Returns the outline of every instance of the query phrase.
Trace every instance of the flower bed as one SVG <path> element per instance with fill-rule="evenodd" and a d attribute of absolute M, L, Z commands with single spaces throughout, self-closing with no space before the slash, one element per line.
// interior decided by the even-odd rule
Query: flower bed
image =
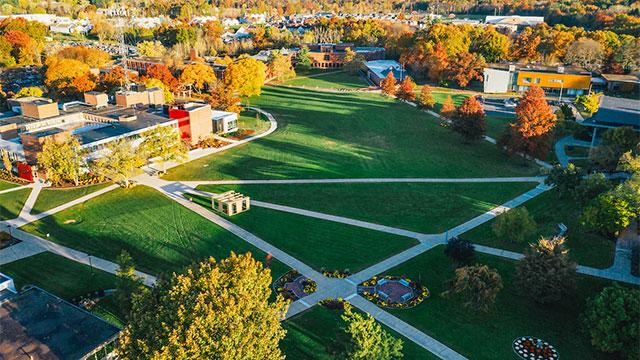
<path fill-rule="evenodd" d="M 373 302 L 382 307 L 401 309 L 405 309 L 414 307 L 419 304 L 430 295 L 428 289 L 409 279 L 388 275 L 379 278 L 375 276 L 371 279 L 367 280 L 358 286 L 358 293 L 365 298 Z"/>
<path fill-rule="evenodd" d="M 17 177 L 5 170 L 0 170 L 0 179 L 7 181 L 7 182 L 11 182 L 22 185 L 28 184 L 29 182 L 21 178 Z"/>
<path fill-rule="evenodd" d="M 351 275 L 350 271 L 348 269 L 342 270 L 331 270 L 333 271 L 323 269 L 322 272 L 323 275 L 330 278 L 335 278 L 342 279 L 346 278 Z"/>
<path fill-rule="evenodd" d="M 314 281 L 305 277 L 295 270 L 290 270 L 275 281 L 272 286 L 275 292 L 282 295 L 286 299 L 295 301 L 316 291 L 317 285 Z"/>
<path fill-rule="evenodd" d="M 529 360 L 555 360 L 559 359 L 559 354 L 553 346 L 541 339 L 529 336 L 521 337 L 514 340 L 512 346 L 514 351 L 519 358 Z"/>
<path fill-rule="evenodd" d="M 345 304 L 345 300 L 341 298 L 328 298 L 320 301 L 319 302 L 320 305 L 333 310 L 340 310 L 344 309 Z"/>

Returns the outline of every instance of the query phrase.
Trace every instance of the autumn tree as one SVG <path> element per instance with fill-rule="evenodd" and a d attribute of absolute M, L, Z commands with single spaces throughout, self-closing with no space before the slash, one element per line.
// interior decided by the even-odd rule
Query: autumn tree
<path fill-rule="evenodd" d="M 633 39 L 628 39 L 623 42 L 615 51 L 612 55 L 614 60 L 621 66 L 623 71 L 628 72 L 634 72 L 640 70 L 640 40 L 637 38 Z"/>
<path fill-rule="evenodd" d="M 124 87 L 125 83 L 125 72 L 123 68 L 119 66 L 116 66 L 110 69 L 110 71 L 105 73 L 101 75 L 98 81 L 98 86 L 101 90 L 111 94 Z M 138 80 L 137 76 L 133 73 L 129 71 L 128 76 L 130 82 L 135 82 Z"/>
<path fill-rule="evenodd" d="M 381 90 L 382 94 L 389 96 L 393 96 L 396 94 L 397 82 L 394 76 L 392 71 L 389 71 L 387 75 L 380 83 Z"/>
<path fill-rule="evenodd" d="M 151 290 L 135 301 L 130 321 L 121 334 L 117 353 L 121 359 L 184 359 L 188 358 L 266 360 L 285 359 L 278 345 L 286 332 L 282 327 L 281 322 L 287 309 L 287 304 L 280 295 L 270 302 L 272 277 L 269 270 L 249 254 L 238 255 L 232 253 L 227 259 L 217 262 L 211 257 L 189 267 L 182 273 L 161 278 Z"/>
<path fill-rule="evenodd" d="M 348 47 L 345 51 L 344 63 L 344 67 L 350 74 L 355 74 L 362 69 L 366 60 L 363 55 L 358 53 L 354 51 L 349 48 Z"/>
<path fill-rule="evenodd" d="M 451 95 L 448 95 L 444 102 L 443 103 L 440 110 L 440 116 L 448 120 L 451 120 L 454 116 L 456 112 L 456 108 L 453 102 Z"/>
<path fill-rule="evenodd" d="M 575 100 L 575 104 L 591 115 L 595 114 L 599 110 L 601 98 L 604 93 L 592 93 L 588 94 L 582 95 L 577 96 Z"/>
<path fill-rule="evenodd" d="M 625 357 L 629 360 L 636 359 L 640 356 L 637 342 L 640 331 L 640 290 L 614 285 L 603 289 L 600 293 L 588 300 L 586 309 L 582 316 L 585 331 L 589 334 L 592 346 L 601 351 L 620 355 L 619 359 Z"/>
<path fill-rule="evenodd" d="M 569 259 L 568 252 L 564 247 L 564 238 L 542 239 L 531 245 L 523 258 L 518 263 L 516 267 L 516 284 L 522 294 L 527 296 L 539 303 L 551 303 L 560 301 L 565 296 L 569 296 L 576 290 L 576 264 Z"/>
<path fill-rule="evenodd" d="M 474 141 L 482 139 L 486 132 L 485 117 L 483 105 L 479 102 L 475 96 L 471 96 L 466 98 L 461 106 L 456 111 L 451 120 L 452 122 L 452 129 L 456 132 L 462 135 L 466 142 Z"/>
<path fill-rule="evenodd" d="M 62 139 L 55 139 L 51 138 L 45 139 L 41 150 L 37 156 L 38 166 L 45 171 L 46 179 L 54 184 L 61 184 L 65 182 L 70 182 L 77 186 L 79 183 L 80 177 L 85 167 L 85 163 L 84 159 L 85 153 L 80 147 L 78 139 L 72 136 Z"/>
<path fill-rule="evenodd" d="M 430 52 L 430 56 L 428 56 L 426 61 L 426 65 L 428 69 L 428 78 L 433 81 L 438 82 L 442 81 L 445 78 L 447 69 L 448 69 L 450 64 L 449 57 L 445 48 L 441 43 L 437 43 L 434 47 Z"/>
<path fill-rule="evenodd" d="M 485 61 L 481 56 L 467 52 L 462 52 L 451 62 L 448 71 L 448 78 L 456 82 L 461 88 L 465 88 L 472 80 L 483 80 L 483 69 L 485 65 Z"/>
<path fill-rule="evenodd" d="M 2 161 L 4 168 L 5 171 L 10 175 L 13 167 L 11 159 L 9 158 L 9 154 L 7 151 L 3 151 L 2 154 Z"/>
<path fill-rule="evenodd" d="M 56 57 L 63 59 L 71 59 L 79 61 L 85 64 L 91 68 L 99 68 L 108 65 L 111 61 L 111 55 L 101 50 L 95 48 L 82 46 L 69 46 L 62 49 L 55 54 Z"/>
<path fill-rule="evenodd" d="M 605 58 L 605 54 L 601 44 L 592 39 L 583 38 L 578 40 L 577 40 L 570 45 L 564 58 L 565 62 L 583 67 L 589 71 L 598 71 L 603 65 Z"/>
<path fill-rule="evenodd" d="M 118 267 L 115 274 L 116 276 L 116 290 L 114 295 L 114 299 L 120 311 L 128 317 L 131 311 L 134 297 L 139 296 L 146 290 L 144 287 L 142 277 L 138 276 L 136 273 L 135 265 L 132 258 L 126 250 L 122 250 L 116 261 Z"/>
<path fill-rule="evenodd" d="M 294 78 L 296 75 L 295 70 L 294 70 L 289 57 L 281 54 L 280 52 L 275 52 L 271 57 L 268 62 L 267 69 L 268 77 L 274 79 L 279 82 L 285 81 Z"/>
<path fill-rule="evenodd" d="M 413 81 L 409 76 L 405 76 L 405 78 L 401 82 L 398 88 L 396 96 L 400 99 L 407 101 L 414 101 L 416 97 L 414 92 L 416 84 Z"/>
<path fill-rule="evenodd" d="M 121 183 L 127 189 L 130 185 L 130 179 L 138 172 L 140 167 L 145 163 L 141 153 L 139 152 L 130 140 L 120 139 L 109 143 L 105 147 L 106 151 L 104 155 L 94 160 L 92 164 L 93 171 L 101 176 L 111 179 L 112 181 Z"/>
<path fill-rule="evenodd" d="M 160 41 L 141 41 L 136 46 L 138 52 L 141 56 L 152 57 L 162 57 L 166 53 L 166 49 Z"/>
<path fill-rule="evenodd" d="M 224 80 L 229 87 L 237 90 L 239 96 L 246 98 L 256 95 L 260 95 L 266 78 L 266 65 L 263 63 L 253 58 L 247 57 L 229 65 L 226 70 Z"/>
<path fill-rule="evenodd" d="M 61 95 L 68 96 L 75 96 L 81 90 L 90 87 L 89 66 L 77 60 L 53 57 L 47 60 L 46 65 L 46 69 L 44 79 L 44 84 L 51 90 Z"/>
<path fill-rule="evenodd" d="M 475 311 L 487 312 L 493 304 L 498 294 L 502 289 L 503 285 L 501 277 L 497 271 L 485 265 L 478 265 L 474 266 L 467 266 L 455 269 L 455 277 L 451 280 L 449 289 L 443 292 L 443 296 L 447 297 L 451 295 L 460 295 L 464 300 L 464 306 Z"/>
<path fill-rule="evenodd" d="M 538 51 L 538 47 L 540 44 L 541 40 L 540 36 L 536 34 L 533 28 L 527 27 L 518 35 L 513 44 L 510 51 L 510 57 L 514 60 L 521 60 L 527 62 L 532 62 L 540 59 L 541 55 Z"/>
<path fill-rule="evenodd" d="M 167 66 L 163 64 L 154 64 L 147 67 L 146 74 L 143 78 L 144 81 L 148 78 L 153 78 L 157 79 L 161 81 L 168 86 L 171 91 L 175 91 L 179 89 L 181 83 L 175 77 Z"/>
<path fill-rule="evenodd" d="M 162 89 L 163 93 L 164 101 L 166 103 L 171 103 L 175 100 L 173 94 L 167 85 L 166 85 L 159 80 L 154 78 L 149 78 L 144 81 L 144 83 L 147 89 L 155 87 Z"/>
<path fill-rule="evenodd" d="M 496 218 L 492 227 L 493 232 L 500 241 L 519 243 L 524 242 L 537 228 L 536 222 L 525 207 L 518 207 L 499 214 Z"/>
<path fill-rule="evenodd" d="M 180 162 L 186 159 L 188 155 L 188 149 L 186 145 L 181 139 L 178 129 L 168 126 L 159 126 L 143 132 L 142 136 L 144 140 L 140 145 L 139 150 L 143 157 L 150 160 L 155 159 L 163 165 L 163 172 L 166 171 L 165 164 L 170 161 Z"/>
<path fill-rule="evenodd" d="M 199 93 L 203 90 L 206 84 L 213 84 L 216 80 L 216 76 L 211 66 L 204 64 L 189 64 L 184 67 L 182 74 L 180 76 L 180 82 L 191 86 Z"/>
<path fill-rule="evenodd" d="M 418 106 L 425 109 L 433 109 L 435 104 L 435 99 L 433 98 L 432 91 L 431 87 L 428 85 L 423 85 L 418 100 Z"/>
<path fill-rule="evenodd" d="M 540 158 L 544 158 L 549 148 L 549 138 L 550 132 L 555 125 L 555 115 L 545 99 L 544 91 L 540 87 L 532 86 L 527 91 L 519 104 L 516 108 L 517 121 L 509 127 L 498 142 L 498 146 L 504 146 L 508 152 L 513 153 L 521 152 L 528 155 Z"/>
<path fill-rule="evenodd" d="M 236 91 L 228 85 L 221 81 L 218 81 L 211 89 L 210 94 L 207 99 L 212 108 L 225 111 L 240 113 L 242 108 L 239 106 L 241 99 L 235 95 Z"/>
<path fill-rule="evenodd" d="M 22 87 L 14 96 L 14 98 L 30 97 L 34 96 L 35 97 L 39 97 L 43 96 L 43 92 L 41 88 L 37 87 Z"/>
<path fill-rule="evenodd" d="M 358 312 L 353 311 L 351 304 L 345 302 L 344 312 L 341 317 L 347 324 L 346 331 L 351 339 L 350 345 L 346 355 L 346 359 L 353 360 L 390 360 L 402 358 L 402 353 L 403 343 L 401 339 L 395 338 L 385 330 L 376 321 L 370 314 L 364 315 Z"/>
<path fill-rule="evenodd" d="M 89 74 L 85 74 L 75 78 L 71 81 L 67 90 L 68 94 L 72 94 L 77 97 L 81 97 L 84 93 L 92 90 L 96 88 L 96 83 L 93 76 Z"/>

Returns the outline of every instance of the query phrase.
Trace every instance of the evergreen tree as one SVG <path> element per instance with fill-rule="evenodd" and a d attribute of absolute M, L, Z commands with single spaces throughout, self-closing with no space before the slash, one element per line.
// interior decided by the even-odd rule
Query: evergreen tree
<path fill-rule="evenodd" d="M 453 260 L 457 268 L 471 263 L 475 257 L 475 248 L 473 244 L 468 240 L 457 237 L 453 237 L 447 241 L 447 243 L 444 252 L 445 255 Z"/>

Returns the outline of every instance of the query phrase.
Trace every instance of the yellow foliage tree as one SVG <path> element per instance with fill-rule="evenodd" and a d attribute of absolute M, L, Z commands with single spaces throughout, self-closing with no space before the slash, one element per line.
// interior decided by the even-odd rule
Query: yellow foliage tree
<path fill-rule="evenodd" d="M 266 76 L 266 67 L 264 63 L 252 58 L 243 58 L 234 63 L 230 64 L 227 68 L 225 74 L 225 83 L 238 91 L 239 96 L 244 97 L 248 97 L 261 94 L 261 89 L 264 84 Z"/>
<path fill-rule="evenodd" d="M 184 84 L 190 85 L 198 92 L 204 89 L 205 84 L 211 84 L 215 82 L 216 78 L 215 74 L 213 70 L 209 65 L 203 64 L 190 64 L 186 65 L 180 77 L 180 81 Z"/>

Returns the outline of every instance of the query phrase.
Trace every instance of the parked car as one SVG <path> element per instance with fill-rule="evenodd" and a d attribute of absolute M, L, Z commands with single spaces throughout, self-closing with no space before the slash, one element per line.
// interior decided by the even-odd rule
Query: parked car
<path fill-rule="evenodd" d="M 503 101 L 504 106 L 508 108 L 514 108 L 518 106 L 519 100 L 515 98 L 508 98 Z"/>

